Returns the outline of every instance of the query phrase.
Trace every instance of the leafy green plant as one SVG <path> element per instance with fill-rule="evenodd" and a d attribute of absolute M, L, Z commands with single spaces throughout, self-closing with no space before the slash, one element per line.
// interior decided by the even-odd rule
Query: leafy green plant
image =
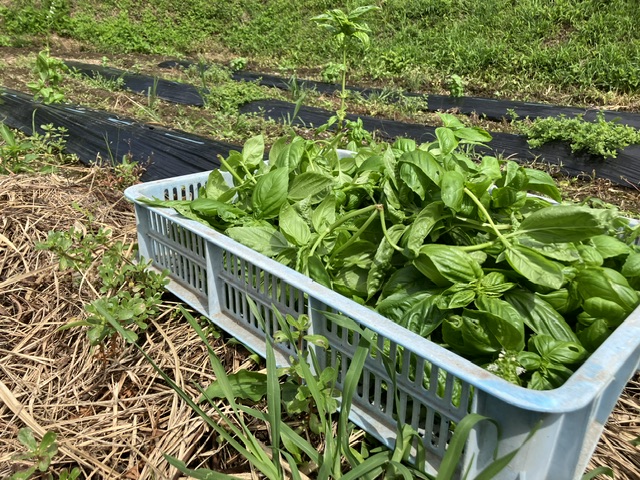
<path fill-rule="evenodd" d="M 448 86 L 451 96 L 456 97 L 460 97 L 464 96 L 464 83 L 461 77 L 456 74 L 451 74 L 448 79 Z"/>
<path fill-rule="evenodd" d="M 537 148 L 550 141 L 563 141 L 569 143 L 573 152 L 582 153 L 587 153 L 605 158 L 615 158 L 619 150 L 631 144 L 640 144 L 640 131 L 632 127 L 611 121 L 605 121 L 604 113 L 599 112 L 595 122 L 585 121 L 582 114 L 571 119 L 563 115 L 556 117 L 539 118 L 532 121 L 520 121 L 514 122 L 520 131 L 528 137 L 529 147 Z"/>
<path fill-rule="evenodd" d="M 65 100 L 65 95 L 60 85 L 64 77 L 64 73 L 68 72 L 68 68 L 61 60 L 51 57 L 47 48 L 37 55 L 33 71 L 37 76 L 36 82 L 29 82 L 27 85 L 34 95 L 34 100 L 42 100 L 45 104 L 60 103 Z"/>
<path fill-rule="evenodd" d="M 158 313 L 164 287 L 168 282 L 165 273 L 157 273 L 147 269 L 149 263 L 142 261 L 135 263 L 128 258 L 131 247 L 119 242 L 111 242 L 109 230 L 100 228 L 94 233 L 72 227 L 66 231 L 51 231 L 46 241 L 38 244 L 38 248 L 52 251 L 58 256 L 60 270 L 79 272 L 84 280 L 99 282 L 98 288 L 93 287 L 98 298 L 84 306 L 88 314 L 85 319 L 71 322 L 60 328 L 67 329 L 82 326 L 89 327 L 87 334 L 91 344 L 103 348 L 106 341 L 110 341 L 116 336 L 116 332 L 111 326 L 103 312 L 116 319 L 122 325 L 126 327 L 126 339 L 135 341 L 137 334 L 131 327 L 144 331 L 147 327 L 146 319 Z M 102 258 L 100 262 L 94 261 L 98 255 Z"/>
<path fill-rule="evenodd" d="M 346 114 L 346 101 L 348 94 L 346 87 L 346 82 L 348 67 L 348 59 L 347 52 L 357 44 L 365 50 L 369 47 L 370 40 L 368 35 L 371 31 L 366 23 L 359 22 L 362 17 L 369 12 L 379 10 L 379 7 L 369 5 L 367 6 L 361 6 L 347 12 L 337 9 L 331 9 L 320 15 L 313 17 L 312 21 L 316 22 L 318 26 L 329 32 L 332 36 L 339 49 L 341 57 L 340 71 L 341 81 L 340 106 L 336 113 L 336 118 L 338 130 L 341 130 Z"/>
<path fill-rule="evenodd" d="M 32 136 L 27 136 L 11 129 L 6 125 L 0 122 L 0 175 L 39 172 L 43 173 L 55 171 L 59 166 L 77 161 L 75 157 L 64 153 L 66 129 L 62 127 L 55 127 L 51 125 L 42 125 L 43 134 L 37 133 L 34 127 Z"/>
<path fill-rule="evenodd" d="M 527 194 L 533 191 L 561 202 L 556 184 L 548 174 L 487 155 L 475 163 L 464 149 L 491 138 L 484 130 L 466 127 L 452 115 L 441 115 L 445 126 L 437 129 L 435 141 L 420 145 L 404 138 L 393 143 L 359 147 L 353 143 L 354 157 L 339 158 L 333 146 L 296 137 L 276 140 L 269 153 L 269 163 L 263 162 L 264 142 L 260 136 L 247 141 L 241 153 L 234 151 L 220 163 L 233 179 L 230 185 L 220 171 L 213 171 L 198 198 L 192 201 L 145 200 L 149 205 L 171 207 L 218 230 L 253 249 L 299 271 L 348 298 L 370 307 L 406 328 L 444 346 L 519 385 L 539 389 L 559 387 L 640 302 L 636 289 L 640 280 L 636 259 L 640 252 L 633 242 L 640 231 L 618 212 L 575 204 L 554 204 L 549 200 Z"/>
<path fill-rule="evenodd" d="M 229 62 L 229 66 L 232 71 L 238 71 L 242 70 L 246 68 L 248 62 L 246 58 L 244 57 L 236 57 Z"/>
<path fill-rule="evenodd" d="M 53 480 L 54 476 L 50 469 L 52 459 L 56 456 L 58 449 L 56 440 L 57 436 L 55 432 L 49 431 L 44 434 L 42 439 L 39 443 L 35 438 L 31 429 L 27 428 L 21 428 L 18 434 L 18 439 L 23 446 L 27 448 L 27 452 L 22 454 L 15 455 L 12 460 L 22 462 L 26 461 L 32 464 L 28 467 L 16 471 L 8 480 L 29 480 L 34 474 L 39 478 Z M 81 472 L 76 466 L 70 471 L 63 469 L 57 475 L 58 480 L 74 480 L 78 478 Z"/>

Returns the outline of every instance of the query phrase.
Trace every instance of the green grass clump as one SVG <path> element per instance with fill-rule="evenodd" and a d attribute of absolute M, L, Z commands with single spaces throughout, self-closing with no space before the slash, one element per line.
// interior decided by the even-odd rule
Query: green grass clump
<path fill-rule="evenodd" d="M 573 118 L 568 118 L 562 114 L 559 118 L 551 117 L 537 119 L 532 122 L 517 122 L 521 132 L 528 136 L 529 147 L 537 148 L 551 141 L 560 141 L 569 142 L 573 153 L 586 153 L 607 158 L 615 158 L 619 150 L 633 144 L 640 144 L 640 131 L 632 127 L 611 121 L 606 121 L 603 113 L 599 113 L 595 122 L 585 121 L 581 114 Z"/>

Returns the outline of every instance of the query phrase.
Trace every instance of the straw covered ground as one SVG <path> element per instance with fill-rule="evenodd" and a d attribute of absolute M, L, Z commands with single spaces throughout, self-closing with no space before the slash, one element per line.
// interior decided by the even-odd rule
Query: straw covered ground
<path fill-rule="evenodd" d="M 39 439 L 47 430 L 58 433 L 59 451 L 52 462 L 55 471 L 76 466 L 81 470 L 81 479 L 173 479 L 179 476 L 162 458 L 165 453 L 188 461 L 191 466 L 204 465 L 237 474 L 239 478 L 253 478 L 236 454 L 223 444 L 218 444 L 206 426 L 157 374 L 138 352 L 119 342 L 102 352 L 91 347 L 83 328 L 59 331 L 60 327 L 84 315 L 83 304 L 95 298 L 92 280 L 58 270 L 58 259 L 50 251 L 36 249 L 36 244 L 45 240 L 49 231 L 103 226 L 112 229 L 113 239 L 132 244 L 135 240 L 135 218 L 132 209 L 106 173 L 95 168 L 66 167 L 57 174 L 37 175 L 12 175 L 0 177 L 0 365 L 0 479 L 25 465 L 12 458 L 25 450 L 17 439 L 18 429 L 28 426 Z M 197 336 L 178 315 L 175 302 L 167 298 L 159 314 L 140 338 L 140 344 L 152 358 L 195 398 L 199 395 L 193 383 L 206 384 L 212 380 L 206 350 Z M 640 477 L 640 451 L 630 443 L 640 432 L 640 379 L 635 378 L 629 384 L 610 419 L 591 466 L 606 465 L 616 469 L 616 478 L 634 480 Z M 229 372 L 249 367 L 257 368 L 245 350 L 212 335 L 213 346 Z"/>
<path fill-rule="evenodd" d="M 135 218 L 131 207 L 118 191 L 110 189 L 100 169 L 66 169 L 64 175 L 31 176 L 19 175 L 0 177 L 0 393 L 0 478 L 5 479 L 16 469 L 26 466 L 11 459 L 25 450 L 17 439 L 18 429 L 28 426 L 39 439 L 47 430 L 58 433 L 59 452 L 53 460 L 54 471 L 79 466 L 85 479 L 176 479 L 176 472 L 163 460 L 162 453 L 171 454 L 196 466 L 200 464 L 231 471 L 243 463 L 224 445 L 218 445 L 203 423 L 158 375 L 137 351 L 120 343 L 102 352 L 91 347 L 83 327 L 59 331 L 59 327 L 84 315 L 83 303 L 95 299 L 90 281 L 58 270 L 58 262 L 51 252 L 35 249 L 37 243 L 46 240 L 48 231 L 86 228 L 92 215 L 92 226 L 112 228 L 113 239 L 129 244 L 135 241 Z M 185 321 L 179 321 L 175 305 L 168 298 L 159 316 L 152 321 L 140 344 L 154 360 L 194 397 L 199 395 L 192 383 L 208 384 L 212 380 L 206 350 Z M 214 347 L 229 371 L 249 367 L 252 363 L 244 349 L 227 345 L 221 340 L 214 340 Z"/>

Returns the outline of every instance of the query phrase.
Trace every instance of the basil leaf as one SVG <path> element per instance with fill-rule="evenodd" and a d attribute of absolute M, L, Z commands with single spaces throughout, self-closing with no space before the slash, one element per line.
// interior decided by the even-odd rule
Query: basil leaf
<path fill-rule="evenodd" d="M 598 235 L 591 238 L 591 241 L 599 253 L 604 258 L 611 258 L 632 253 L 633 249 L 625 243 L 614 237 L 607 235 Z"/>
<path fill-rule="evenodd" d="M 546 257 L 563 262 L 571 263 L 580 261 L 581 257 L 577 247 L 572 243 L 549 243 L 541 242 L 525 235 L 518 237 L 519 243 L 538 252 Z"/>
<path fill-rule="evenodd" d="M 414 265 L 428 278 L 432 279 L 440 277 L 445 279 L 452 284 L 457 283 L 469 283 L 475 280 L 482 278 L 483 274 L 482 269 L 475 259 L 458 247 L 439 244 L 428 244 L 420 248 L 418 258 L 413 261 Z"/>
<path fill-rule="evenodd" d="M 612 333 L 608 323 L 605 319 L 594 319 L 590 325 L 579 331 L 578 336 L 583 346 L 588 350 L 592 352 L 596 350 Z"/>
<path fill-rule="evenodd" d="M 517 312 L 519 316 L 528 327 L 537 334 L 548 335 L 556 339 L 575 342 L 577 338 L 573 330 L 567 323 L 563 316 L 558 313 L 551 305 L 536 294 L 523 290 L 514 290 L 504 294 L 504 300 L 511 304 Z"/>
<path fill-rule="evenodd" d="M 463 144 L 464 143 L 469 143 L 473 144 L 482 143 L 487 143 L 492 140 L 492 136 L 486 131 L 481 128 L 477 127 L 465 127 L 454 130 L 454 136 L 459 139 L 464 140 Z"/>
<path fill-rule="evenodd" d="M 624 276 L 629 277 L 640 277 L 640 253 L 633 253 L 628 256 L 622 268 L 621 272 Z"/>
<path fill-rule="evenodd" d="M 332 282 L 331 278 L 326 269 L 323 261 L 316 255 L 308 257 L 307 262 L 309 277 L 313 280 L 328 288 L 332 288 Z"/>
<path fill-rule="evenodd" d="M 448 171 L 443 174 L 440 185 L 441 189 L 441 197 L 445 205 L 457 213 L 462 207 L 464 195 L 464 177 L 461 172 L 453 171 Z"/>
<path fill-rule="evenodd" d="M 212 170 L 208 176 L 207 182 L 204 190 L 206 199 L 207 198 L 216 200 L 231 188 L 229 184 L 219 169 L 215 169 L 217 170 Z"/>
<path fill-rule="evenodd" d="M 405 247 L 407 251 L 406 254 L 409 258 L 414 258 L 418 256 L 419 250 L 424 243 L 426 238 L 432 231 L 437 224 L 445 217 L 444 210 L 444 206 L 442 202 L 432 202 L 422 209 L 411 224 L 406 230 L 404 241 Z"/>
<path fill-rule="evenodd" d="M 370 299 L 379 291 L 386 277 L 387 273 L 391 268 L 391 260 L 395 251 L 386 238 L 382 238 L 374 256 L 372 264 L 367 277 L 367 298 Z M 403 225 L 397 224 L 388 229 L 387 234 L 391 241 L 397 242 L 404 233 L 407 227 Z"/>
<path fill-rule="evenodd" d="M 581 244 L 576 247 L 579 253 L 581 258 L 581 262 L 586 265 L 593 266 L 600 266 L 604 263 L 604 259 L 597 249 L 590 245 Z"/>
<path fill-rule="evenodd" d="M 409 330 L 426 338 L 441 325 L 445 317 L 445 313 L 437 307 L 437 295 L 429 295 L 416 302 L 403 316 L 400 324 Z"/>
<path fill-rule="evenodd" d="M 264 139 L 262 135 L 258 135 L 247 140 L 243 146 L 242 155 L 243 162 L 249 171 L 258 167 L 263 162 L 264 154 Z"/>
<path fill-rule="evenodd" d="M 288 181 L 288 171 L 283 168 L 278 168 L 269 171 L 258 179 L 254 188 L 252 198 L 252 205 L 257 218 L 272 218 L 278 215 L 280 209 L 287 199 Z"/>
<path fill-rule="evenodd" d="M 273 257 L 291 248 L 283 234 L 270 226 L 260 226 L 248 227 L 231 227 L 226 230 L 225 234 L 234 240 L 266 256 Z"/>
<path fill-rule="evenodd" d="M 281 148 L 275 160 L 271 164 L 276 168 L 284 168 L 290 173 L 298 167 L 302 159 L 305 149 L 305 140 L 300 137 L 295 137 L 290 144 Z"/>
<path fill-rule="evenodd" d="M 543 363 L 546 362 L 550 364 L 570 365 L 578 363 L 584 360 L 587 355 L 586 350 L 579 344 L 575 342 L 559 340 L 547 335 L 534 335 L 529 341 L 529 349 L 537 352 L 542 357 Z"/>
<path fill-rule="evenodd" d="M 613 301 L 598 297 L 591 297 L 584 300 L 583 304 L 583 308 L 586 313 L 593 317 L 606 319 L 609 326 L 612 327 L 616 327 L 620 325 L 630 312 L 615 302 Z"/>
<path fill-rule="evenodd" d="M 192 211 L 208 220 L 218 217 L 226 221 L 231 221 L 236 219 L 245 215 L 245 211 L 241 209 L 229 204 L 212 199 L 200 197 L 192 201 L 190 205 Z"/>
<path fill-rule="evenodd" d="M 311 222 L 314 229 L 317 233 L 322 233 L 327 230 L 336 220 L 336 197 L 333 195 L 329 195 L 311 212 Z"/>
<path fill-rule="evenodd" d="M 465 126 L 455 115 L 443 113 L 440 113 L 439 116 L 443 123 L 444 127 L 449 128 L 456 130 L 465 128 Z"/>
<path fill-rule="evenodd" d="M 475 304 L 478 309 L 487 313 L 488 324 L 491 331 L 503 348 L 508 351 L 518 351 L 523 350 L 525 344 L 524 329 L 524 323 L 521 317 L 515 308 L 507 302 L 496 298 L 489 297 L 485 295 L 481 295 L 475 299 Z"/>
<path fill-rule="evenodd" d="M 442 155 L 448 155 L 458 146 L 458 142 L 453 132 L 449 129 L 441 127 L 437 127 L 435 131 L 440 151 Z"/>
<path fill-rule="evenodd" d="M 320 193 L 334 184 L 334 179 L 328 175 L 316 172 L 309 171 L 296 176 L 293 179 L 288 194 L 288 198 L 292 201 L 296 202 Z"/>
<path fill-rule="evenodd" d="M 637 305 L 639 300 L 637 292 L 631 287 L 624 276 L 618 272 L 612 269 L 604 267 L 589 267 L 580 271 L 575 280 L 578 286 L 577 289 L 584 300 L 591 298 L 598 297 L 616 303 L 621 307 L 629 314 Z"/>
<path fill-rule="evenodd" d="M 407 164 L 413 166 L 429 178 L 437 186 L 440 182 L 440 178 L 443 172 L 441 165 L 436 160 L 431 153 L 420 150 L 415 150 L 413 151 L 405 152 L 398 160 L 401 166 Z"/>
<path fill-rule="evenodd" d="M 539 241 L 551 243 L 577 242 L 604 233 L 604 229 L 601 223 L 601 214 L 596 210 L 585 207 L 569 205 L 558 205 L 540 209 L 525 218 L 517 230 Z"/>
<path fill-rule="evenodd" d="M 515 244 L 506 249 L 505 254 L 507 261 L 515 271 L 533 283 L 539 285 L 555 289 L 560 288 L 564 282 L 564 275 L 561 265 L 546 258 L 535 251 L 521 245 Z"/>
<path fill-rule="evenodd" d="M 285 202 L 279 213 L 279 225 L 280 229 L 286 238 L 293 243 L 299 246 L 306 245 L 309 241 L 311 234 L 310 229 L 308 225 L 297 212 L 294 207 Z"/>
<path fill-rule="evenodd" d="M 428 178 L 417 166 L 409 163 L 404 162 L 400 164 L 399 173 L 400 177 L 406 185 L 408 187 L 419 196 L 421 200 L 424 200 L 426 195 L 426 186 L 429 186 Z"/>
<path fill-rule="evenodd" d="M 366 282 L 368 271 L 365 269 L 350 266 L 340 269 L 333 277 L 333 289 L 345 296 L 352 299 L 363 298 L 367 296 L 367 286 Z"/>
<path fill-rule="evenodd" d="M 528 168 L 524 168 L 527 178 L 527 189 L 541 194 L 546 196 L 557 202 L 562 200 L 560 192 L 554 179 L 547 173 L 541 170 Z"/>

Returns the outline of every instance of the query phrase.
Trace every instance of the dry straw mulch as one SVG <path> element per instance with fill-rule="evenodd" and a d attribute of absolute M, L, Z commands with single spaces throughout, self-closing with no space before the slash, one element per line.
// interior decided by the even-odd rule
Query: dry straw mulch
<path fill-rule="evenodd" d="M 0 479 L 9 476 L 15 468 L 25 466 L 11 458 L 24 450 L 16 438 L 19 429 L 28 425 L 39 439 L 47 430 L 58 433 L 59 452 L 54 458 L 54 471 L 77 466 L 85 479 L 172 479 L 180 476 L 163 459 L 164 452 L 189 462 L 192 467 L 202 465 L 230 472 L 243 470 L 242 460 L 225 446 L 218 443 L 201 421 L 135 350 L 120 343 L 102 355 L 90 346 L 83 328 L 59 331 L 59 327 L 83 315 L 83 303 L 93 299 L 89 280 L 57 270 L 57 259 L 49 252 L 36 249 L 35 244 L 45 240 L 50 230 L 66 230 L 70 227 L 85 228 L 89 224 L 111 228 L 113 237 L 126 243 L 135 242 L 135 219 L 132 209 L 119 190 L 109 188 L 109 179 L 98 169 L 65 168 L 63 175 L 11 175 L 0 179 Z M 161 315 L 153 321 L 143 337 L 142 345 L 152 358 L 195 398 L 199 395 L 192 383 L 208 384 L 212 379 L 205 348 L 192 330 L 175 315 L 175 307 L 169 300 Z M 607 465 L 616 469 L 616 478 L 634 480 L 640 477 L 640 451 L 629 442 L 639 434 L 640 384 L 637 378 L 630 382 L 611 417 L 591 465 Z M 230 372 L 251 364 L 245 352 L 214 340 L 214 347 Z"/>
<path fill-rule="evenodd" d="M 47 430 L 58 433 L 59 454 L 54 457 L 53 471 L 79 466 L 85 479 L 176 479 L 176 473 L 162 457 L 166 453 L 187 461 L 193 466 L 204 464 L 226 469 L 239 463 L 235 453 L 216 443 L 197 415 L 179 399 L 136 350 L 119 342 L 113 351 L 106 350 L 102 358 L 99 351 L 91 347 L 82 327 L 59 332 L 59 327 L 83 315 L 83 303 L 92 300 L 89 281 L 57 270 L 57 260 L 50 252 L 35 249 L 36 243 L 46 240 L 49 231 L 86 227 L 90 219 L 93 226 L 112 228 L 113 241 L 135 242 L 135 215 L 121 193 L 110 189 L 98 169 L 65 169 L 65 175 L 28 176 L 20 175 L 0 177 L 0 383 L 0 478 L 7 478 L 15 468 L 24 468 L 25 464 L 12 460 L 13 455 L 25 451 L 16 438 L 20 427 L 30 427 L 39 439 Z M 195 398 L 199 395 L 193 383 L 208 384 L 212 379 L 205 347 L 186 323 L 175 318 L 176 307 L 168 302 L 162 314 L 150 324 L 142 345 L 149 355 Z M 240 368 L 248 355 L 218 341 L 214 346 L 230 371 Z"/>

